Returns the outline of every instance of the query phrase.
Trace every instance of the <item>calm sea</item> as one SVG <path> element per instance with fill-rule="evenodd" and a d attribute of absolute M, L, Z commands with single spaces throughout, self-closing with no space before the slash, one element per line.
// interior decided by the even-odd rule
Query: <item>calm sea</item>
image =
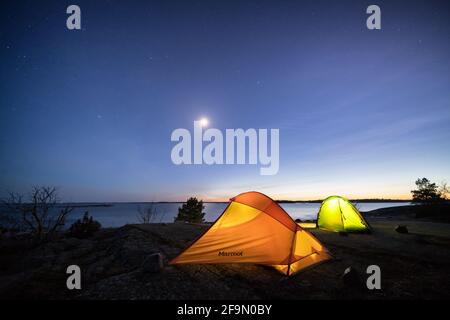
<path fill-rule="evenodd" d="M 82 216 L 86 211 L 102 224 L 103 227 L 119 227 L 128 224 L 138 223 L 138 209 L 145 210 L 152 206 L 156 212 L 152 222 L 156 223 L 163 222 L 173 222 L 181 203 L 113 203 L 106 206 L 102 206 L 86 203 L 84 204 L 77 204 L 78 206 L 72 213 L 66 223 L 66 225 L 70 225 L 74 221 Z M 280 205 L 295 219 L 299 218 L 303 220 L 310 219 L 315 219 L 318 211 L 320 207 L 320 203 L 284 203 Z M 205 203 L 205 220 L 209 222 L 215 221 L 225 208 L 228 203 Z M 361 211 L 368 211 L 386 207 L 402 206 L 411 204 L 408 202 L 380 202 L 378 203 L 357 203 L 357 208 Z"/>

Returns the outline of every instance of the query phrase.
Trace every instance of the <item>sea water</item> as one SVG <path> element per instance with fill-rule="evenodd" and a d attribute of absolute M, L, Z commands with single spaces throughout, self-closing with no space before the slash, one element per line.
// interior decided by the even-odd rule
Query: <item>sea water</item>
<path fill-rule="evenodd" d="M 66 225 L 70 225 L 74 221 L 82 216 L 86 211 L 102 224 L 103 227 L 119 227 L 128 224 L 139 223 L 138 210 L 144 211 L 152 206 L 155 213 L 151 222 L 156 223 L 164 223 L 173 222 L 182 203 L 111 203 L 107 204 L 79 203 L 66 221 Z M 315 220 L 320 207 L 320 203 L 282 203 L 280 204 L 288 213 L 293 219 L 310 220 Z M 209 222 L 215 221 L 227 206 L 227 203 L 204 203 L 205 220 Z M 368 211 L 381 208 L 398 206 L 409 205 L 409 202 L 378 202 L 376 203 L 357 203 L 356 206 L 361 211 Z"/>

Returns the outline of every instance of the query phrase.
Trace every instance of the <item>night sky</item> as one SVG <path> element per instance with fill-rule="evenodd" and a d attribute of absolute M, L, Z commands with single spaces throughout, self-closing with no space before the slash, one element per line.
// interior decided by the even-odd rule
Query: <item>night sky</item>
<path fill-rule="evenodd" d="M 337 194 L 351 198 L 371 198 L 376 197 L 409 198 L 416 179 L 423 176 L 437 182 L 450 181 L 450 13 L 448 1 L 179 1 L 10 1 L 0 3 L 0 93 L 0 191 L 26 192 L 32 185 L 56 185 L 65 201 L 164 201 L 183 200 L 192 195 L 208 200 L 223 200 L 245 191 L 256 190 L 278 199 L 315 199 Z M 175 166 L 171 161 L 171 132 L 177 128 L 193 129 L 193 121 L 206 116 L 213 128 L 280 128 L 280 170 L 276 176 L 261 176 L 256 165 Z M 66 27 L 66 7 L 71 4 L 80 5 L 82 14 L 82 30 L 69 31 Z M 366 7 L 371 4 L 380 5 L 382 13 L 382 30 L 366 29 Z"/>

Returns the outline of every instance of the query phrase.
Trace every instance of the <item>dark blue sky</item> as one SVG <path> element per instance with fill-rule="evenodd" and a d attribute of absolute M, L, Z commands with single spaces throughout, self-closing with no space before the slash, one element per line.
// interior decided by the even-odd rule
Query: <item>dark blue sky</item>
<path fill-rule="evenodd" d="M 351 197 L 408 197 L 416 178 L 425 176 L 437 182 L 450 179 L 450 61 L 450 9 L 446 1 L 148 1 L 99 1 L 3 1 L 0 6 L 1 71 L 0 130 L 0 189 L 24 192 L 34 185 L 55 185 L 61 188 L 63 199 L 73 201 L 117 201 L 182 200 L 191 195 L 209 199 L 226 199 L 242 191 L 257 190 L 276 198 L 316 199 L 335 194 Z M 193 121 L 203 116 L 209 119 L 211 128 L 280 128 L 280 170 L 276 176 L 259 176 L 259 166 L 174 166 L 170 158 L 172 129 L 181 128 L 192 129 Z M 82 12 L 82 31 L 66 30 L 66 6 L 78 3 Z M 366 7 L 377 3 L 382 9 L 382 30 L 369 31 L 366 27 Z"/>

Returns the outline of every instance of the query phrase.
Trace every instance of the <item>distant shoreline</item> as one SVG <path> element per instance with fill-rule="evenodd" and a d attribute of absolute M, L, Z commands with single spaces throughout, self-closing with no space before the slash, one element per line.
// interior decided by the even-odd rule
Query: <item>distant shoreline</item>
<path fill-rule="evenodd" d="M 412 202 L 412 199 L 404 200 L 403 198 L 402 200 L 398 199 L 347 199 L 351 202 L 366 203 L 378 203 L 389 202 L 393 203 L 398 202 Z M 323 200 L 276 200 L 277 203 L 322 203 Z"/>
<path fill-rule="evenodd" d="M 185 202 L 181 201 L 156 201 L 138 202 L 127 201 L 123 202 L 64 202 L 59 205 L 69 205 L 75 207 L 108 207 L 112 206 L 116 204 L 181 204 Z M 396 199 L 348 199 L 352 202 L 363 203 L 400 203 L 407 203 L 412 202 L 412 200 Z M 322 203 L 323 200 L 317 200 L 275 200 L 275 202 L 280 203 Z M 212 203 L 225 204 L 229 201 L 203 201 L 203 203 Z"/>

